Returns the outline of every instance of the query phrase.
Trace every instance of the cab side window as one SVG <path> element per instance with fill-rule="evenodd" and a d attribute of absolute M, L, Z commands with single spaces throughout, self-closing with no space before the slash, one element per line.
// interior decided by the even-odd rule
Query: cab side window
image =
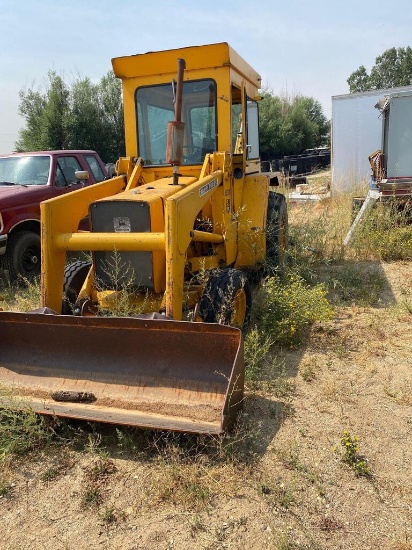
<path fill-rule="evenodd" d="M 233 85 L 232 86 L 232 97 L 231 101 L 232 121 L 232 154 L 242 154 L 243 150 L 243 129 L 242 112 L 241 89 Z"/>
<path fill-rule="evenodd" d="M 246 120 L 247 118 L 247 159 L 259 159 L 259 131 L 258 110 L 258 106 L 257 102 L 252 100 L 248 98 L 247 101 Z"/>
<path fill-rule="evenodd" d="M 76 157 L 70 156 L 60 157 L 57 161 L 57 165 L 55 183 L 56 187 L 65 187 L 78 182 L 75 176 L 75 172 L 81 170 L 81 167 Z"/>
<path fill-rule="evenodd" d="M 96 158 L 92 155 L 85 155 L 85 159 L 90 170 L 93 176 L 94 181 L 97 183 L 102 181 L 105 179 L 105 175 L 98 162 Z"/>

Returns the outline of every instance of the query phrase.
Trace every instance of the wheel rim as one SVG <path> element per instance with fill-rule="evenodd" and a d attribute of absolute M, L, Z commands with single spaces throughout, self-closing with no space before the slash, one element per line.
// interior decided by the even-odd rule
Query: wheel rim
<path fill-rule="evenodd" d="M 24 271 L 28 274 L 39 271 L 40 260 L 40 256 L 39 251 L 36 247 L 28 247 L 24 252 L 22 260 Z"/>
<path fill-rule="evenodd" d="M 245 290 L 242 288 L 237 291 L 234 298 L 233 303 L 233 308 L 230 325 L 238 328 L 242 328 L 246 318 L 247 306 L 247 298 Z"/>

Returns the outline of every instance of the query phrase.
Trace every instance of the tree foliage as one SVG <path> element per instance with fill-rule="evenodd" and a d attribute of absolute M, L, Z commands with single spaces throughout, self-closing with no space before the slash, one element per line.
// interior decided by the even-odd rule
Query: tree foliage
<path fill-rule="evenodd" d="M 327 145 L 329 137 L 330 125 L 323 112 L 320 104 L 315 98 L 298 95 L 291 97 L 273 95 L 270 91 L 264 90 L 262 94 L 263 98 L 259 106 L 260 130 L 260 149 L 262 153 L 295 154 L 299 153 L 306 149 Z"/>
<path fill-rule="evenodd" d="M 64 149 L 95 149 L 105 162 L 114 161 L 125 153 L 125 144 L 121 88 L 121 84 L 110 70 L 96 85 L 88 78 L 78 78 L 69 86 L 53 71 L 49 71 L 45 89 L 31 89 L 19 91 L 20 99 L 19 111 L 26 121 L 25 127 L 20 131 L 16 147 L 20 151 Z"/>
<path fill-rule="evenodd" d="M 124 124 L 120 82 L 111 71 L 101 78 L 99 83 L 93 83 L 90 78 L 78 78 L 68 86 L 55 71 L 49 71 L 46 84 L 43 88 L 22 90 L 20 96 L 19 112 L 25 119 L 26 125 L 20 132 L 16 147 L 20 151 L 64 149 L 92 149 L 97 151 L 105 162 L 114 161 L 125 154 Z M 323 113 L 320 103 L 313 98 L 300 95 L 292 97 L 278 97 L 268 90 L 263 90 L 263 99 L 259 105 L 260 121 L 260 147 L 262 153 L 292 154 L 327 144 L 329 133 L 329 123 Z"/>
<path fill-rule="evenodd" d="M 401 48 L 394 47 L 387 50 L 381 55 L 376 58 L 375 63 L 369 75 L 363 64 L 355 71 L 351 74 L 347 80 L 350 92 L 351 93 L 390 88 L 401 86 L 409 86 L 412 82 L 412 47 Z"/>

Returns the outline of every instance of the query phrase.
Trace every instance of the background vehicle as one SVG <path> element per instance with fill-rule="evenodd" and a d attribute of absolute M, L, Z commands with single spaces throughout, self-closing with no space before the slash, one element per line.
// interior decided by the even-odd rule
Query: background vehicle
<path fill-rule="evenodd" d="M 0 348 L 3 380 L 22 391 L 36 410 L 46 413 L 158 428 L 210 433 L 222 433 L 234 420 L 242 405 L 244 369 L 241 327 L 246 322 L 252 299 L 246 273 L 260 274 L 264 268 L 267 254 L 275 263 L 286 240 L 286 205 L 283 195 L 270 191 L 270 177 L 260 174 L 257 100 L 261 77 L 226 43 L 117 58 L 112 61 L 115 74 L 122 79 L 124 104 L 127 157 L 118 159 L 115 178 L 41 204 L 43 261 L 42 266 L 42 300 L 46 311 L 75 315 L 0 314 L 0 324 L 7 343 Z M 143 318 L 121 318 L 102 316 L 126 293 L 131 305 Z M 76 262 L 66 267 L 67 251 L 91 251 L 92 262 Z M 78 232 L 79 221 L 89 213 L 90 232 Z"/>
<path fill-rule="evenodd" d="M 0 267 L 7 270 L 11 279 L 21 277 L 29 279 L 40 274 L 40 202 L 47 200 L 104 180 L 108 175 L 104 164 L 95 151 L 66 150 L 23 153 L 17 153 L 0 156 Z"/>

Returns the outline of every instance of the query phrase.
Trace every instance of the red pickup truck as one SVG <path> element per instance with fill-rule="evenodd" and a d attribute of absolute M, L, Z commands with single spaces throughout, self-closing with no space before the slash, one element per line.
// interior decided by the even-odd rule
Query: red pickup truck
<path fill-rule="evenodd" d="M 89 150 L 61 150 L 0 155 L 0 270 L 8 272 L 10 279 L 26 278 L 31 279 L 39 274 L 41 265 L 40 244 L 40 202 L 107 179 L 109 176 L 105 165 L 96 152 Z"/>

